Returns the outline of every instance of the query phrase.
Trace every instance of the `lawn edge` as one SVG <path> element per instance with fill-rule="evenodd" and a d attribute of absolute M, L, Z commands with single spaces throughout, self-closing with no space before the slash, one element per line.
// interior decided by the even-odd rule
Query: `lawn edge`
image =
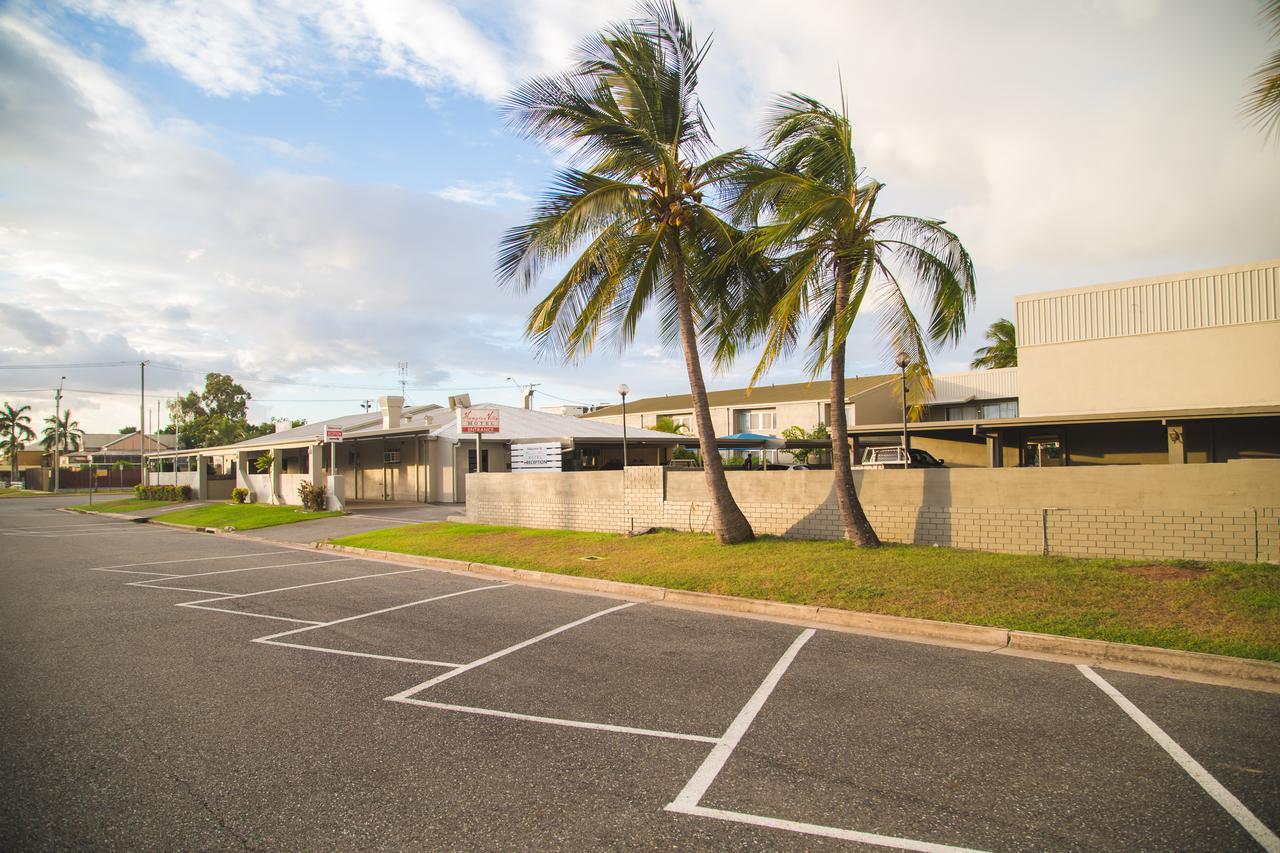
<path fill-rule="evenodd" d="M 1031 632 L 1003 628 L 879 614 L 810 605 L 801 605 L 630 583 L 328 543 L 317 543 L 309 547 L 388 561 L 470 573 L 531 584 L 597 593 L 679 607 L 839 629 L 856 633 L 946 645 L 969 649 L 1225 684 L 1280 693 L 1280 663 L 1256 659 Z"/>

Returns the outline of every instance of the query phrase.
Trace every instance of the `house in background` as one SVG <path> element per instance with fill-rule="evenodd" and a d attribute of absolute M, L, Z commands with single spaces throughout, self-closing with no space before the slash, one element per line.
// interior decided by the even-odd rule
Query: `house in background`
<path fill-rule="evenodd" d="M 403 397 L 390 396 L 379 399 L 379 411 L 334 418 L 220 447 L 161 452 L 148 455 L 148 477 L 151 483 L 190 485 L 202 499 L 228 499 L 234 486 L 247 487 L 257 503 L 301 504 L 297 489 L 305 482 L 336 486 L 340 503 L 363 502 L 455 503 L 465 501 L 467 473 L 504 472 L 522 468 L 535 454 L 547 470 L 578 471 L 621 469 L 625 443 L 628 466 L 658 466 L 669 462 L 673 450 L 689 440 L 679 436 L 637 428 L 593 422 L 543 411 L 493 404 L 471 406 L 461 398 L 448 407 L 433 404 L 405 407 Z M 496 411 L 499 430 L 478 437 L 460 431 L 460 409 Z M 341 429 L 341 440 L 326 442 L 326 431 Z"/>
<path fill-rule="evenodd" d="M 93 461 L 98 464 L 111 464 L 122 462 L 132 465 L 140 464 L 144 455 L 173 449 L 175 445 L 175 436 L 171 434 L 143 434 L 134 432 L 125 434 L 115 433 L 100 434 L 86 433 L 83 437 L 80 449 L 59 454 L 64 467 L 73 467 Z"/>

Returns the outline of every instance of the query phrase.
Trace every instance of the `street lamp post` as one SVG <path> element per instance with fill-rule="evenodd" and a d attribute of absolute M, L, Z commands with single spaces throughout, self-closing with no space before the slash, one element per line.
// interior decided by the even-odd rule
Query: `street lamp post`
<path fill-rule="evenodd" d="M 62 395 L 63 385 L 66 377 L 62 376 L 60 380 L 55 399 L 55 414 L 53 452 L 53 467 L 54 493 L 58 492 L 60 488 L 60 461 L 59 454 L 62 430 L 61 425 L 60 406 Z"/>
<path fill-rule="evenodd" d="M 900 351 L 895 358 L 895 364 L 901 369 L 902 397 L 903 447 L 905 456 L 904 467 L 910 467 L 910 446 L 908 430 L 908 414 L 906 369 L 910 363 L 910 356 L 904 351 Z"/>
<path fill-rule="evenodd" d="M 628 385 L 624 383 L 619 385 L 617 389 L 622 401 L 623 452 L 623 467 L 625 471 L 628 464 L 627 428 L 626 415 L 626 397 L 630 390 Z"/>

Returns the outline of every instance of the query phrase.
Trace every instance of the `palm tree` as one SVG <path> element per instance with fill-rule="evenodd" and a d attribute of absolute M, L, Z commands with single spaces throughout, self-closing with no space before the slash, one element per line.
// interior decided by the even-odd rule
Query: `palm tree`
<path fill-rule="evenodd" d="M 1013 322 L 1005 318 L 1000 318 L 991 324 L 985 334 L 988 345 L 978 348 L 971 363 L 972 369 L 991 369 L 1017 366 L 1017 352 L 1016 331 Z"/>
<path fill-rule="evenodd" d="M 693 401 L 693 411 L 712 508 L 712 527 L 722 544 L 751 540 L 755 534 L 728 489 L 712 423 L 701 364 L 698 331 L 716 325 L 746 286 L 742 265 L 718 263 L 742 234 L 723 220 L 704 194 L 712 194 L 723 180 L 752 159 L 741 149 L 712 156 L 708 122 L 696 94 L 699 67 L 705 55 L 671 2 L 646 4 L 643 19 L 616 25 L 583 43 L 572 69 L 561 75 L 535 78 L 518 87 L 504 106 L 510 124 L 525 136 L 568 152 L 574 165 L 559 171 L 527 224 L 509 230 L 503 238 L 497 268 L 501 283 L 529 291 L 549 264 L 567 261 L 567 270 L 530 314 L 525 332 L 538 348 L 574 362 L 592 351 L 602 331 L 621 348 L 630 343 L 645 309 L 656 308 L 663 342 L 682 345 Z"/>
<path fill-rule="evenodd" d="M 769 159 L 735 176 L 731 194 L 739 223 L 755 224 L 753 249 L 778 256 L 779 270 L 771 289 L 772 307 L 751 326 L 763 336 L 763 354 L 752 380 L 753 384 L 778 357 L 794 349 L 808 325 L 810 368 L 815 375 L 829 365 L 830 377 L 832 455 L 845 537 L 863 546 L 876 546 L 880 540 L 866 518 L 853 485 L 845 411 L 846 340 L 868 296 L 879 312 L 881 331 L 890 352 L 905 350 L 912 362 L 912 372 L 928 386 L 928 344 L 955 342 L 964 329 L 966 308 L 975 300 L 973 262 L 957 237 L 938 220 L 907 216 L 876 216 L 875 204 L 884 185 L 868 177 L 857 164 L 847 112 L 838 113 L 810 98 L 795 93 L 778 98 L 765 124 Z M 929 322 L 923 328 L 908 300 L 905 283 L 914 284 L 928 295 Z"/>
<path fill-rule="evenodd" d="M 34 438 L 36 433 L 31 429 L 31 419 L 27 412 L 31 411 L 31 405 L 23 405 L 15 409 L 12 405 L 6 402 L 0 410 L 0 438 L 10 464 L 11 481 L 16 481 L 18 477 L 18 452 L 24 448 L 25 442 Z"/>
<path fill-rule="evenodd" d="M 1253 87 L 1244 98 L 1243 113 L 1268 136 L 1280 137 L 1280 49 L 1276 49 L 1249 78 Z M 1268 0 L 1259 15 L 1270 29 L 1270 40 L 1275 41 L 1280 40 L 1280 0 Z"/>
<path fill-rule="evenodd" d="M 73 420 L 71 410 L 67 409 L 63 413 L 60 420 L 55 416 L 48 416 L 45 420 L 46 426 L 42 432 L 41 444 L 46 452 L 51 452 L 57 443 L 59 451 L 79 450 L 84 434 L 77 421 Z"/>
<path fill-rule="evenodd" d="M 673 434 L 682 435 L 687 434 L 687 428 L 685 424 L 675 422 L 671 417 L 663 416 L 656 419 L 656 422 L 649 428 L 655 431 Z"/>

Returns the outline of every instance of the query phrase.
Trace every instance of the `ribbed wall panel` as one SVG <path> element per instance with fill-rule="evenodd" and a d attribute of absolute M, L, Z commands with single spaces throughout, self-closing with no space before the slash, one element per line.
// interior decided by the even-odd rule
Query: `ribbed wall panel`
<path fill-rule="evenodd" d="M 1024 297 L 1017 301 L 1016 312 L 1019 346 L 1030 346 L 1280 320 L 1280 265 L 1272 264 L 1178 277 L 1162 281 L 1145 281 Z"/>
<path fill-rule="evenodd" d="M 1017 367 L 934 375 L 934 394 L 930 402 L 936 404 L 967 401 L 973 399 L 989 400 L 1007 398 L 1014 398 L 1018 397 L 1017 374 Z"/>

